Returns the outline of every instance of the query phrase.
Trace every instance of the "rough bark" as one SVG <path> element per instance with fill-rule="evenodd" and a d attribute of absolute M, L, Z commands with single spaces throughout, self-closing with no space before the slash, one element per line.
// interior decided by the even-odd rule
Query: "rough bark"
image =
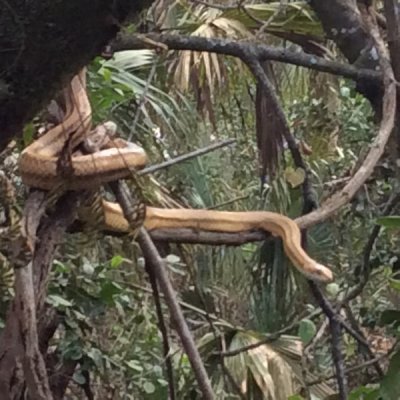
<path fill-rule="evenodd" d="M 0 11 L 0 150 L 15 135 L 20 134 L 25 123 L 30 120 L 53 95 L 81 68 L 97 55 L 101 53 L 102 49 L 117 32 L 120 24 L 129 17 L 134 16 L 153 1 L 149 0 L 114 0 L 34 0 L 28 2 L 24 0 L 15 0 L 11 2 L 1 2 Z"/>
<path fill-rule="evenodd" d="M 350 63 L 360 68 L 364 68 L 375 69 L 379 64 L 378 54 L 374 46 L 373 39 L 363 21 L 362 16 L 355 0 L 311 0 L 310 4 L 323 25 L 324 30 L 328 38 L 333 40 Z M 375 82 L 362 80 L 357 83 L 357 89 L 361 93 L 369 100 L 377 113 L 380 113 L 383 90 L 383 86 Z"/>
<path fill-rule="evenodd" d="M 55 250 L 64 235 L 66 230 L 75 218 L 75 212 L 79 198 L 77 194 L 73 193 L 60 200 L 54 212 L 41 226 L 37 235 L 38 240 L 31 266 L 29 266 L 31 278 L 33 273 L 33 278 L 32 282 L 27 283 L 27 267 L 16 269 L 16 295 L 11 305 L 7 316 L 6 325 L 0 339 L 0 398 L 6 400 L 15 400 L 20 399 L 27 383 L 29 394 L 35 399 L 51 399 L 50 394 L 40 395 L 36 393 L 37 385 L 34 380 L 44 381 L 43 377 L 39 379 L 31 375 L 36 369 L 36 375 L 43 373 L 43 365 L 37 364 L 37 360 L 42 357 L 37 348 L 38 343 L 43 354 L 46 350 L 46 345 L 49 341 L 49 337 L 45 338 L 44 334 L 54 333 L 54 319 L 45 319 L 44 314 L 50 317 L 44 304 L 48 281 Z M 24 291 L 32 290 L 29 300 Z M 42 338 L 37 340 L 38 335 Z"/>

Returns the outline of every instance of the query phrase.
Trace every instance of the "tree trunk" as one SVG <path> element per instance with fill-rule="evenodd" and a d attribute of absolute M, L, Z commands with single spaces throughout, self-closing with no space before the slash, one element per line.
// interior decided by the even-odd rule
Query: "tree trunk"
<path fill-rule="evenodd" d="M 2 2 L 0 9 L 0 147 L 1 150 L 13 136 L 21 134 L 24 124 L 31 119 L 52 96 L 81 68 L 100 53 L 109 40 L 115 36 L 121 23 L 136 15 L 146 6 L 151 4 L 152 0 L 64 0 L 60 1 L 50 0 L 14 0 L 10 2 Z"/>
<path fill-rule="evenodd" d="M 374 69 L 379 65 L 378 54 L 373 45 L 373 40 L 370 35 L 364 24 L 361 13 L 357 5 L 355 0 L 311 0 L 310 4 L 320 20 L 326 34 L 329 39 L 333 40 L 350 63 L 360 67 Z M 370 102 L 376 112 L 378 119 L 380 114 L 382 95 L 382 86 L 376 83 L 369 81 L 362 81 L 357 84 L 357 90 L 365 96 Z"/>

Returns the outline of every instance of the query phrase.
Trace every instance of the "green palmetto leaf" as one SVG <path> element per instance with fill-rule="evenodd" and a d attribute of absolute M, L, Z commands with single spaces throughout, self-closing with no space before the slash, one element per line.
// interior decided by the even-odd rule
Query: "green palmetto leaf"
<path fill-rule="evenodd" d="M 384 226 L 386 228 L 399 229 L 400 227 L 400 216 L 388 216 L 386 217 L 381 217 L 377 219 L 377 224 Z"/>
<path fill-rule="evenodd" d="M 173 97 L 151 84 L 137 75 L 136 71 L 154 63 L 154 52 L 149 50 L 133 50 L 115 53 L 113 58 L 102 63 L 100 68 L 97 73 L 106 79 L 110 80 L 125 92 L 130 92 L 130 95 L 139 101 L 143 100 L 143 95 L 146 101 L 142 101 L 141 111 L 144 116 L 144 120 L 148 127 L 153 127 L 156 125 L 152 120 L 152 114 L 155 114 L 171 132 L 175 131 L 177 127 L 186 131 L 187 126 L 183 117 L 186 113 L 182 111 L 182 108 Z"/>

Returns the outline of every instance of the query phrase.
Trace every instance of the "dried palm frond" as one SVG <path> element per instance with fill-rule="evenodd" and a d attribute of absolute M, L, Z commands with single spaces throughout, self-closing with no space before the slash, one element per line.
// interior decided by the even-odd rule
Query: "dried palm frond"
<path fill-rule="evenodd" d="M 260 164 L 260 175 L 263 182 L 265 181 L 265 176 L 267 171 L 271 178 L 272 178 L 278 165 L 281 151 L 283 147 L 283 141 L 282 132 L 284 128 L 281 121 L 273 110 L 275 109 L 271 106 L 271 96 L 263 90 L 260 84 L 257 84 L 256 93 L 256 129 L 257 143 L 259 152 Z M 273 75 L 272 64 L 265 62 L 263 66 L 267 76 L 271 77 Z"/>

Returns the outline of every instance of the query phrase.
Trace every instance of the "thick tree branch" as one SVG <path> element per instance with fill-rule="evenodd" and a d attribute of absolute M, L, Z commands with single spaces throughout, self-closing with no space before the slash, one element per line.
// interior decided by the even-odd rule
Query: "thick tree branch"
<path fill-rule="evenodd" d="M 311 0 L 310 5 L 318 17 L 322 24 L 327 37 L 333 40 L 337 45 L 349 62 L 355 66 L 361 68 L 375 69 L 378 65 L 376 43 L 364 21 L 358 8 L 356 0 L 327 0 L 323 1 L 317 0 Z M 378 114 L 380 115 L 382 95 L 382 86 L 372 81 L 360 80 L 357 84 L 357 88 L 371 103 Z"/>
<path fill-rule="evenodd" d="M 246 231 L 238 233 L 223 233 L 207 231 L 202 231 L 191 229 L 155 229 L 148 233 L 154 241 L 177 243 L 199 244 L 236 246 L 251 242 L 262 241 L 269 237 L 269 235 L 263 231 Z"/>
<path fill-rule="evenodd" d="M 394 75 L 398 82 L 400 79 L 400 26 L 399 28 L 400 21 L 398 0 L 384 0 L 384 9 L 387 22 L 387 39 Z M 393 163 L 397 177 L 398 179 L 400 176 L 400 168 L 397 164 L 397 160 L 400 155 L 400 107 L 397 107 L 396 120 L 393 134 L 391 140 L 391 144 L 389 153 Z M 400 91 L 397 89 L 397 100 L 399 103 L 400 97 Z"/>
<path fill-rule="evenodd" d="M 391 58 L 394 75 L 396 80 L 400 80 L 400 43 L 399 8 L 398 1 L 394 0 L 384 0 L 384 6 L 385 14 L 387 22 L 387 41 L 389 46 L 389 50 Z"/>
<path fill-rule="evenodd" d="M 345 77 L 358 81 L 372 81 L 381 86 L 382 78 L 382 74 L 372 69 L 360 68 L 350 65 L 327 60 L 321 57 L 310 55 L 300 51 L 295 51 L 279 47 L 273 47 L 258 43 L 246 41 L 240 41 L 232 39 L 212 38 L 208 38 L 196 36 L 148 34 L 142 35 L 120 34 L 117 38 L 111 45 L 113 51 L 149 48 L 155 48 L 151 43 L 160 43 L 167 46 L 171 50 L 186 50 L 212 52 L 219 54 L 241 58 L 245 55 L 251 54 L 256 59 L 261 62 L 268 60 L 282 62 Z M 146 38 L 152 41 L 145 41 Z"/>

